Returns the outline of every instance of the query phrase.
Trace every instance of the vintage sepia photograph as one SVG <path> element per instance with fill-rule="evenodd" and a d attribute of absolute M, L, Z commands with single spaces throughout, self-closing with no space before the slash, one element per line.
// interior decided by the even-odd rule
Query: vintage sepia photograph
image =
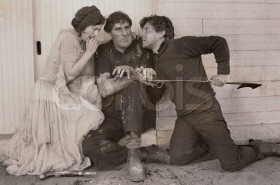
<path fill-rule="evenodd" d="M 136 185 L 279 185 L 280 179 L 280 0 L 0 0 L 0 185 Z"/>

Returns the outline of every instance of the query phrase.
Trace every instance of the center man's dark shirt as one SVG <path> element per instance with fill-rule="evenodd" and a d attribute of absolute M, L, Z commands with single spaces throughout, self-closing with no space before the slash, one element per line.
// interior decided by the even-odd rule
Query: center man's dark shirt
<path fill-rule="evenodd" d="M 129 47 L 122 53 L 114 48 L 114 44 L 112 40 L 107 43 L 103 44 L 99 46 L 95 56 L 95 73 L 98 80 L 100 75 L 106 73 L 110 73 L 113 79 L 112 73 L 115 67 L 118 66 L 127 65 L 136 68 L 141 66 L 145 67 L 149 67 L 153 68 L 153 61 L 152 52 L 146 49 L 143 49 L 141 40 L 137 39 L 134 39 Z M 120 98 L 122 93 L 120 92 L 113 95 L 111 95 L 103 99 L 103 109 L 112 108 L 119 109 Z"/>

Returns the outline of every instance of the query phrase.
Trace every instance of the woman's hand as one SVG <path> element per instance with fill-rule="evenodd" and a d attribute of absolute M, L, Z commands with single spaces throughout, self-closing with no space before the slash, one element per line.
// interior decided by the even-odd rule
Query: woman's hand
<path fill-rule="evenodd" d="M 89 52 L 90 54 L 94 54 L 96 51 L 98 47 L 98 44 L 97 39 L 93 38 L 92 38 L 88 40 L 87 39 L 86 46 L 86 52 Z"/>

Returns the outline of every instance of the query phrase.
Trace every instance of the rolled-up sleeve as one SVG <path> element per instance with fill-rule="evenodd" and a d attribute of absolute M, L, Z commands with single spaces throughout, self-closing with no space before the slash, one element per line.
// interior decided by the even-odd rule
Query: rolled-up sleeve
<path fill-rule="evenodd" d="M 94 63 L 95 61 L 95 73 L 97 77 L 98 78 L 101 74 L 108 73 L 112 74 L 112 67 L 110 61 L 109 55 L 111 55 L 107 52 L 106 48 L 101 46 L 102 47 L 99 47 L 95 56 Z"/>

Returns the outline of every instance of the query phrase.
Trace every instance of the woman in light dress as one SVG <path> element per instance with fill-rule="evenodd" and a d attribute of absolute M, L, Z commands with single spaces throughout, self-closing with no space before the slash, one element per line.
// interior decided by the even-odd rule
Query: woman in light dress
<path fill-rule="evenodd" d="M 81 142 L 87 133 L 92 129 L 96 129 L 102 123 L 104 116 L 101 110 L 101 97 L 95 84 L 94 67 L 93 56 L 98 46 L 96 38 L 105 20 L 99 10 L 94 6 L 81 8 L 75 15 L 75 17 L 72 21 L 72 29 L 61 30 L 55 42 L 47 59 L 43 74 L 35 83 L 23 120 L 16 132 L 10 140 L 5 153 L 7 157 L 4 164 L 8 173 L 16 176 L 28 174 L 33 175 L 39 175 L 51 171 L 55 171 L 70 170 L 79 171 L 84 169 L 90 165 L 90 160 L 82 155 Z"/>

